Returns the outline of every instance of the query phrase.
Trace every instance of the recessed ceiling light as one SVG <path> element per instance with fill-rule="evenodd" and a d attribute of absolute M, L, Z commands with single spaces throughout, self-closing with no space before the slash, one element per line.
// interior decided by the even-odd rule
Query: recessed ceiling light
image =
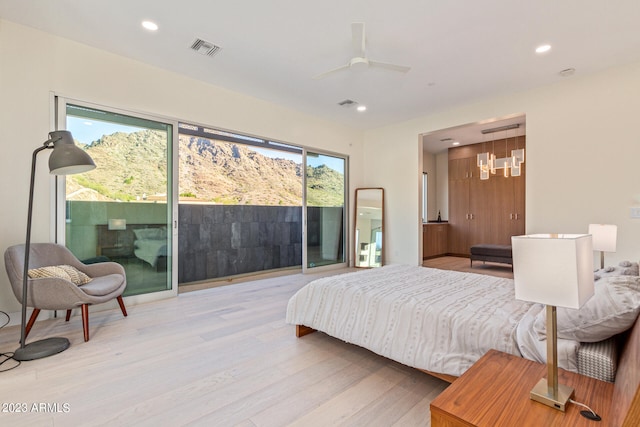
<path fill-rule="evenodd" d="M 539 54 L 548 52 L 551 48 L 551 45 L 546 44 L 538 46 L 535 50 L 535 52 Z"/>
<path fill-rule="evenodd" d="M 451 144 L 455 146 L 461 145 L 460 144 L 460 142 L 456 141 L 455 141 Z"/>
<path fill-rule="evenodd" d="M 142 22 L 142 26 L 146 29 L 150 31 L 157 31 L 158 29 L 158 25 L 155 23 L 151 21 L 146 20 Z"/>
<path fill-rule="evenodd" d="M 357 111 L 362 112 L 366 111 L 367 107 L 363 105 L 359 105 L 357 108 Z"/>

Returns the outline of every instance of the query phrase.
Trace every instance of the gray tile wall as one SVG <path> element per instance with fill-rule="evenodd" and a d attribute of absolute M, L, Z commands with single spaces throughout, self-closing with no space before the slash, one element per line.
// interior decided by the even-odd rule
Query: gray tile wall
<path fill-rule="evenodd" d="M 302 207 L 295 207 L 179 204 L 178 278 L 179 284 L 222 277 L 239 274 L 302 265 Z"/>

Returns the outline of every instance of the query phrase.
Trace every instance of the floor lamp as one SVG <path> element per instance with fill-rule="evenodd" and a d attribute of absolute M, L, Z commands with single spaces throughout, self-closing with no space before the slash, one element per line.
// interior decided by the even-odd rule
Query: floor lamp
<path fill-rule="evenodd" d="M 513 265 L 515 292 L 515 299 L 546 304 L 547 378 L 542 378 L 530 392 L 530 398 L 551 407 L 564 412 L 565 406 L 573 394 L 573 388 L 558 383 L 557 348 L 557 326 L 556 307 L 579 308 L 589 300 L 594 293 L 592 235 L 560 234 L 534 234 L 536 235 L 512 236 Z"/>
<path fill-rule="evenodd" d="M 28 278 L 31 232 L 33 205 L 33 200 L 36 162 L 38 153 L 47 149 L 53 150 L 49 158 L 49 169 L 51 174 L 60 175 L 76 174 L 91 170 L 96 167 L 90 156 L 84 151 L 76 146 L 69 131 L 54 131 L 49 133 L 49 139 L 33 152 L 31 170 L 28 212 L 23 274 L 21 332 L 20 348 L 15 351 L 13 358 L 20 361 L 35 360 L 62 352 L 70 346 L 68 339 L 57 337 L 49 338 L 26 344 L 26 316 L 28 297 Z"/>
<path fill-rule="evenodd" d="M 617 225 L 601 224 L 589 224 L 588 233 L 592 235 L 593 243 L 593 251 L 600 251 L 600 269 L 604 269 L 604 252 L 616 252 L 617 234 Z"/>

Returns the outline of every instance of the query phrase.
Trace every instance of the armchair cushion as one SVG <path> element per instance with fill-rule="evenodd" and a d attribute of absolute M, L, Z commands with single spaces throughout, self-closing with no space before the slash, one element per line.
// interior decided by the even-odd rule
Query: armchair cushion
<path fill-rule="evenodd" d="M 101 296 L 108 295 L 117 290 L 121 287 L 124 281 L 124 276 L 117 274 L 109 274 L 109 275 L 97 277 L 92 280 L 91 283 L 86 285 L 82 287 L 82 291 L 89 295 L 96 296 Z"/>
<path fill-rule="evenodd" d="M 57 265 L 55 266 L 47 266 L 28 270 L 28 278 L 47 278 L 52 277 L 61 278 L 69 281 L 80 287 L 88 283 L 92 280 L 89 276 L 70 265 Z"/>

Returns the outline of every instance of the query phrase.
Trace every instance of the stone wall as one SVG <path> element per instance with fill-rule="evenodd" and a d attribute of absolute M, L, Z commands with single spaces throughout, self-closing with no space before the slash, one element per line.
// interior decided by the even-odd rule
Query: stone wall
<path fill-rule="evenodd" d="M 302 266 L 302 206 L 278 206 L 179 204 L 178 277 L 179 284 L 289 267 Z M 127 229 L 123 231 L 107 231 L 119 239 L 118 251 L 127 251 L 112 259 L 117 262 L 134 257 L 132 229 L 154 225 L 166 224 L 167 205 L 162 203 L 129 203 L 73 201 L 68 204 L 71 215 L 67 225 L 67 246 L 81 259 L 90 259 L 100 255 L 111 256 L 99 241 L 100 229 L 106 230 L 109 218 L 121 218 L 127 220 Z M 308 262 L 313 266 L 328 264 L 343 259 L 342 220 L 344 210 L 340 207 L 308 207 Z"/>
<path fill-rule="evenodd" d="M 302 207 L 215 205 L 179 204 L 178 283 L 185 283 L 266 270 L 302 265 Z"/>

